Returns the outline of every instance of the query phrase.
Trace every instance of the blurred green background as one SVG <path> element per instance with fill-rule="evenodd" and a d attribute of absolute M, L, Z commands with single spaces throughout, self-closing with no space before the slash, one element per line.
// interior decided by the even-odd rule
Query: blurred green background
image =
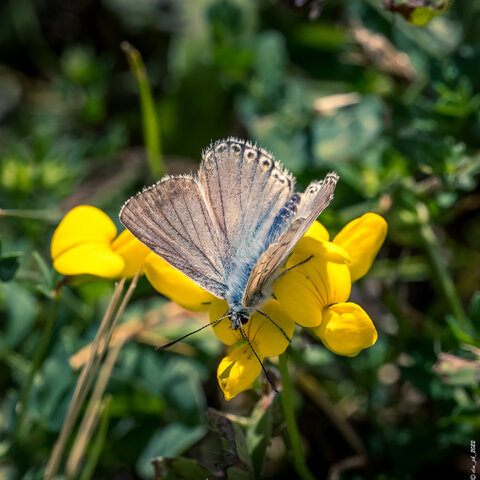
<path fill-rule="evenodd" d="M 320 219 L 333 234 L 348 221 L 370 210 L 385 216 L 390 227 L 387 239 L 370 273 L 353 287 L 352 298 L 370 314 L 380 334 L 376 345 L 353 358 L 335 356 L 307 334 L 298 332 L 289 350 L 297 383 L 296 408 L 309 466 L 316 478 L 366 479 L 467 478 L 472 474 L 471 441 L 477 440 L 480 424 L 480 189 L 480 2 L 458 1 L 425 26 L 411 25 L 400 14 L 386 11 L 379 0 L 278 1 L 230 0 L 42 0 L 9 0 L 0 3 L 0 479 L 40 479 L 65 416 L 78 374 L 68 360 L 94 337 L 113 290 L 113 281 L 84 278 L 62 288 L 58 302 L 52 298 L 52 289 L 63 278 L 52 270 L 49 249 L 52 231 L 67 211 L 78 204 L 92 204 L 106 211 L 119 227 L 118 211 L 125 200 L 154 179 L 146 156 L 138 87 L 120 44 L 127 40 L 142 53 L 154 97 L 161 156 L 169 173 L 195 171 L 203 149 L 212 141 L 229 135 L 252 139 L 269 150 L 305 184 L 334 168 L 341 176 L 334 201 Z M 170 478 L 206 478 L 197 464 L 184 460 L 185 472 L 172 460 L 150 464 L 154 457 L 194 459 L 222 479 L 226 466 L 237 465 L 230 478 L 249 478 L 243 465 L 251 460 L 242 444 L 268 443 L 262 478 L 294 479 L 281 411 L 277 401 L 259 416 L 259 387 L 225 403 L 216 382 L 216 369 L 223 347 L 210 331 L 197 334 L 180 352 L 154 352 L 154 338 L 174 338 L 197 327 L 206 317 L 186 312 L 162 299 L 142 278 L 122 319 L 156 323 L 156 337 L 133 335 L 121 350 L 107 387 L 101 417 L 83 461 L 80 478 L 137 479 L 162 477 L 162 469 L 171 469 Z M 205 415 L 207 406 L 227 414 L 228 428 L 220 428 L 219 412 Z M 263 434 L 266 421 L 271 433 Z"/>

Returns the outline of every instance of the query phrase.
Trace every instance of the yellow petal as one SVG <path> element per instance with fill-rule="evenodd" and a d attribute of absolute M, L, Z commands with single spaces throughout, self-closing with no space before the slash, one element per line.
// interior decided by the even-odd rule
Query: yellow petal
<path fill-rule="evenodd" d="M 151 285 L 159 292 L 186 309 L 194 311 L 203 311 L 208 309 L 212 301 L 215 297 L 201 288 L 186 276 L 174 268 L 154 253 L 150 253 L 147 257 L 144 264 L 144 272 Z"/>
<path fill-rule="evenodd" d="M 102 243 L 108 246 L 115 236 L 117 231 L 115 225 L 109 217 L 98 208 L 90 206 L 78 206 L 68 212 L 57 227 L 53 235 L 51 243 L 51 256 L 53 260 L 69 249 L 81 244 L 90 243 Z"/>
<path fill-rule="evenodd" d="M 261 372 L 261 366 L 258 360 L 253 353 L 248 344 L 244 344 L 235 348 L 225 357 L 221 361 L 217 370 L 217 378 L 226 400 L 230 400 L 239 393 L 249 388 Z"/>
<path fill-rule="evenodd" d="M 101 243 L 85 243 L 73 247 L 56 257 L 53 263 L 54 268 L 60 273 L 66 275 L 71 275 L 88 274 L 106 278 L 115 278 L 119 276 L 123 270 L 125 263 L 121 256 L 111 250 L 109 245 Z"/>
<path fill-rule="evenodd" d="M 266 317 L 256 312 L 250 318 L 244 326 L 245 332 L 257 354 L 262 357 L 275 356 L 284 352 L 289 343 L 279 328 Z M 295 323 L 283 309 L 277 300 L 272 300 L 261 308 L 261 311 L 268 315 L 286 334 L 291 339 L 293 334 Z M 226 345 L 232 345 L 239 341 L 244 341 L 241 331 L 232 329 L 230 319 L 226 318 L 214 326 L 213 330 L 217 337 Z M 227 302 L 223 300 L 215 299 L 210 306 L 209 313 L 211 323 L 225 315 L 228 310 L 228 306 Z"/>
<path fill-rule="evenodd" d="M 326 254 L 321 256 L 316 255 L 305 263 L 294 268 L 278 279 L 274 286 L 274 294 L 287 314 L 297 323 L 305 327 L 315 327 L 321 324 L 323 309 L 330 304 L 347 301 L 350 294 L 351 286 L 350 272 L 345 260 L 335 251 L 332 255 Z M 290 268 L 305 259 L 305 254 L 293 254 L 287 263 L 286 268 Z"/>
<path fill-rule="evenodd" d="M 370 318 L 367 314 L 361 307 L 354 303 L 340 303 L 331 306 L 325 309 L 322 324 L 317 328 L 313 329 L 314 333 L 321 339 L 325 346 L 336 354 L 348 356 L 356 356 L 360 351 L 373 345 L 377 339 L 377 332 Z"/>
<path fill-rule="evenodd" d="M 151 250 L 134 237 L 128 230 L 124 230 L 111 244 L 112 249 L 124 259 L 125 263 L 125 267 L 121 274 L 122 277 L 131 277 L 135 276 L 139 268 L 143 266 L 146 258 L 151 253 Z"/>
<path fill-rule="evenodd" d="M 373 213 L 368 213 L 350 222 L 338 233 L 332 242 L 342 247 L 347 251 L 351 258 L 350 269 L 353 282 L 363 276 L 370 268 L 385 239 L 387 232 L 387 222 L 380 216 Z"/>
<path fill-rule="evenodd" d="M 225 318 L 216 325 L 212 327 L 214 332 L 221 342 L 227 345 L 232 345 L 243 338 L 239 330 L 235 331 L 231 329 L 231 322 L 229 318 Z M 228 303 L 224 300 L 214 298 L 211 303 L 209 310 L 209 318 L 211 323 L 213 323 L 227 313 L 228 309 Z"/>
<path fill-rule="evenodd" d="M 318 221 L 314 221 L 305 234 L 304 237 L 309 237 L 314 238 L 321 241 L 328 241 L 329 239 L 329 234 L 325 227 L 319 222 Z"/>
<path fill-rule="evenodd" d="M 295 323 L 289 316 L 282 307 L 279 302 L 275 300 L 271 300 L 259 310 L 270 316 L 270 320 L 259 313 L 254 313 L 245 326 L 245 331 L 257 354 L 262 357 L 269 357 L 279 355 L 285 351 L 289 344 L 288 341 L 278 327 L 280 327 L 291 340 L 294 330 Z M 273 322 L 279 326 L 277 327 Z"/>
<path fill-rule="evenodd" d="M 315 220 L 314 222 L 297 244 L 294 249 L 294 253 L 306 252 L 310 252 L 311 250 L 316 248 L 317 244 L 329 241 L 329 233 L 321 223 Z"/>

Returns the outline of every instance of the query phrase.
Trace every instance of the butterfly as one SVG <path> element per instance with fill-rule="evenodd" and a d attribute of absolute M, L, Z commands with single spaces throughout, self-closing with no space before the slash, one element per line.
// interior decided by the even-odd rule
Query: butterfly
<path fill-rule="evenodd" d="M 133 235 L 169 264 L 184 274 L 205 290 L 228 303 L 228 310 L 223 318 L 228 317 L 234 330 L 240 330 L 256 310 L 266 316 L 259 308 L 273 296 L 273 284 L 280 274 L 293 248 L 332 199 L 338 176 L 335 172 L 328 173 L 323 181 L 313 181 L 303 193 L 294 193 L 295 178 L 266 151 L 249 142 L 230 137 L 216 142 L 203 151 L 201 164 L 197 175 L 166 176 L 157 183 L 128 200 L 121 209 L 120 220 Z"/>

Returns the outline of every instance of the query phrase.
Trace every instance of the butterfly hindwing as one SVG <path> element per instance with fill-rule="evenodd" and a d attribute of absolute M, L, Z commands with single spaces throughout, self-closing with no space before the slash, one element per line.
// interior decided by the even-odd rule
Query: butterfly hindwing
<path fill-rule="evenodd" d="M 332 199 L 334 190 L 339 177 L 336 173 L 329 173 L 323 181 L 311 183 L 300 197 L 297 208 L 296 213 L 276 242 L 272 243 L 260 257 L 249 277 L 242 301 L 244 307 L 251 308 L 263 297 L 263 293 L 275 280 L 284 262 L 295 246 L 311 225 L 320 214 L 328 205 Z"/>

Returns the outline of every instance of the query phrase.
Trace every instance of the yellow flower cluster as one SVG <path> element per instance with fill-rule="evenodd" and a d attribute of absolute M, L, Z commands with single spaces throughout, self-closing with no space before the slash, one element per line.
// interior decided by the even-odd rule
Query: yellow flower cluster
<path fill-rule="evenodd" d="M 353 356 L 376 343 L 377 332 L 367 313 L 357 304 L 348 302 L 352 282 L 362 277 L 370 268 L 386 236 L 387 224 L 383 218 L 373 213 L 368 213 L 348 223 L 330 242 L 328 231 L 316 221 L 296 246 L 286 265 L 284 272 L 274 285 L 274 298 L 261 308 L 291 339 L 296 323 L 311 330 L 327 348 L 339 355 Z M 196 311 L 208 310 L 211 323 L 221 318 L 228 309 L 226 302 L 211 295 L 153 253 L 126 230 L 117 236 L 116 227 L 109 217 L 96 207 L 79 206 L 69 212 L 56 229 L 51 242 L 51 252 L 54 268 L 64 275 L 90 274 L 105 278 L 132 277 L 141 268 L 149 281 L 156 290 L 185 308 Z M 213 331 L 224 344 L 231 346 L 229 352 L 221 361 L 217 370 L 218 381 L 227 401 L 250 387 L 261 371 L 260 363 L 239 332 L 230 329 L 230 319 L 226 318 L 214 326 Z M 288 341 L 278 327 L 260 313 L 254 313 L 245 326 L 245 331 L 260 360 L 279 355 L 288 347 Z"/>

